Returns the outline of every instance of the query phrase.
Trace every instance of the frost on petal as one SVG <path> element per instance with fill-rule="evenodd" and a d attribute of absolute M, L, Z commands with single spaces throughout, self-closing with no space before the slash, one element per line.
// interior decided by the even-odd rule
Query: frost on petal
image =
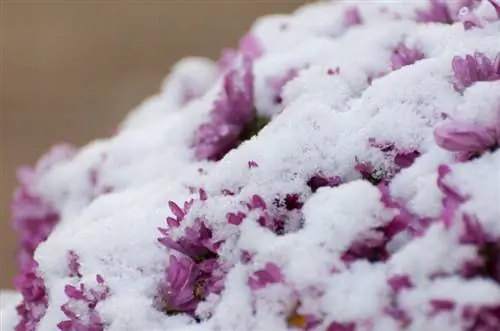
<path fill-rule="evenodd" d="M 97 305 L 108 298 L 110 291 L 108 287 L 104 282 L 103 276 L 97 275 L 96 278 L 97 282 L 97 286 L 94 287 L 80 283 L 78 287 L 71 285 L 66 285 L 64 291 L 69 300 L 61 306 L 61 310 L 68 320 L 61 321 L 57 326 L 61 331 L 74 331 L 78 330 L 85 331 L 103 331 L 105 326 L 101 318 L 96 310 Z"/>
<path fill-rule="evenodd" d="M 44 156 L 38 161 L 35 167 L 23 167 L 18 170 L 18 178 L 21 185 L 15 192 L 11 208 L 12 212 L 12 223 L 19 236 L 19 249 L 18 258 L 19 272 L 15 279 L 14 284 L 16 288 L 23 296 L 23 300 L 17 308 L 18 313 L 21 318 L 16 328 L 17 331 L 34 330 L 43 316 L 48 305 L 48 300 L 44 281 L 38 274 L 37 269 L 38 265 L 34 258 L 34 253 L 39 244 L 46 240 L 60 219 L 60 215 L 49 202 L 39 195 L 37 188 L 38 177 L 60 163 L 70 159 L 75 155 L 75 150 L 72 146 L 65 144 L 55 146 Z"/>
<path fill-rule="evenodd" d="M 200 276 L 200 272 L 193 261 L 187 258 L 178 258 L 172 255 L 170 257 L 170 262 L 166 272 L 165 278 L 160 282 L 158 290 L 158 305 L 160 305 L 162 310 L 168 314 L 179 313 L 194 313 L 198 302 L 195 297 L 194 292 L 198 276 Z"/>
<path fill-rule="evenodd" d="M 236 49 L 227 51 L 218 69 L 211 63 L 193 66 L 165 86 L 149 107 L 156 108 L 140 126 L 125 127 L 114 135 L 83 148 L 74 158 L 63 148 L 36 167 L 19 169 L 20 187 L 14 201 L 13 220 L 21 235 L 20 274 L 15 284 L 25 298 L 18 308 L 21 321 L 17 331 L 54 330 L 80 331 L 123 330 L 263 330 L 288 329 L 343 331 L 446 330 L 491 331 L 499 329 L 500 277 L 500 253 L 495 171 L 500 167 L 500 119 L 498 94 L 500 54 L 493 9 L 487 1 L 389 1 L 358 5 L 334 1 L 309 4 L 289 15 L 271 15 L 258 20 Z M 457 10 L 465 5 L 474 16 L 462 18 L 466 25 L 485 27 L 463 32 Z M 114 192 L 104 197 L 96 186 L 113 188 Z M 424 9 L 416 23 L 416 9 Z M 188 193 L 194 198 L 178 200 Z"/>
<path fill-rule="evenodd" d="M 320 175 L 316 175 L 312 177 L 307 181 L 307 186 L 310 188 L 313 193 L 317 191 L 319 188 L 324 187 L 335 187 L 341 184 L 342 180 L 338 177 L 325 177 Z"/>

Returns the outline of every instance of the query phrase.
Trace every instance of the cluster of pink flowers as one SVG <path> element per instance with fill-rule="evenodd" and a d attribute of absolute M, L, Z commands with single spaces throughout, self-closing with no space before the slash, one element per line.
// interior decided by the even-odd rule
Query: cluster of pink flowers
<path fill-rule="evenodd" d="M 95 310 L 98 303 L 106 299 L 109 293 L 109 289 L 105 284 L 104 279 L 99 275 L 96 276 L 97 286 L 94 288 L 89 288 L 83 284 L 81 284 L 77 287 L 70 285 L 66 285 L 64 291 L 69 299 L 68 302 L 61 306 L 61 310 L 68 319 L 63 321 L 58 324 L 58 328 L 62 331 L 77 331 L 81 330 L 90 331 L 100 331 L 104 330 L 104 325 L 99 315 Z"/>
<path fill-rule="evenodd" d="M 268 122 L 258 117 L 254 108 L 254 91 L 253 60 L 261 55 L 261 49 L 255 37 L 248 33 L 242 40 L 240 44 L 240 51 L 228 50 L 223 53 L 219 64 L 225 71 L 223 79 L 223 88 L 210 113 L 210 121 L 200 126 L 196 132 L 194 146 L 196 156 L 200 159 L 219 160 L 230 150 L 237 146 L 241 141 L 249 138 Z"/>
<path fill-rule="evenodd" d="M 109 288 L 105 283 L 104 278 L 100 275 L 96 275 L 96 285 L 91 287 L 82 283 L 77 286 L 67 284 L 64 289 L 64 293 L 68 297 L 68 301 L 61 306 L 61 310 L 68 319 L 61 322 L 57 326 L 62 331 L 104 331 L 104 325 L 99 315 L 95 309 L 99 302 L 106 300 L 110 292 Z M 68 254 L 68 261 L 69 275 L 76 278 L 81 281 L 82 275 L 80 269 L 79 256 L 71 250 Z"/>
<path fill-rule="evenodd" d="M 472 49 L 464 56 L 451 55 L 446 58 L 447 70 L 439 71 L 428 46 L 399 33 L 377 56 L 385 60 L 374 63 L 353 61 L 356 66 L 317 61 L 309 53 L 288 62 L 283 67 L 267 71 L 275 62 L 258 62 L 271 52 L 268 40 L 255 29 L 245 35 L 236 50 L 225 50 L 214 68 L 218 74 L 217 95 L 199 113 L 199 120 L 182 139 L 187 157 L 178 164 L 195 163 L 198 176 L 190 184 L 179 181 L 179 191 L 192 193 L 188 201 L 162 196 L 159 204 L 171 212 L 159 229 L 159 237 L 137 240 L 136 249 L 156 249 L 155 262 L 162 261 L 166 264 L 150 269 L 135 256 L 120 261 L 132 275 L 147 275 L 149 280 L 129 291 L 135 295 L 140 292 L 149 309 L 143 316 L 155 316 L 160 319 L 183 314 L 193 324 L 216 320 L 214 329 L 225 329 L 216 306 L 225 304 L 226 294 L 238 286 L 250 306 L 247 313 L 258 320 L 262 310 L 270 310 L 288 329 L 340 331 L 364 331 L 381 330 L 380 319 L 386 319 L 388 330 L 417 330 L 421 320 L 453 315 L 453 323 L 468 331 L 496 331 L 500 329 L 500 302 L 474 304 L 431 295 L 417 298 L 427 307 L 423 310 L 412 309 L 407 298 L 412 293 L 441 280 L 486 281 L 500 288 L 500 237 L 489 232 L 479 214 L 465 208 L 475 198 L 453 180 L 460 166 L 471 165 L 500 152 L 500 107 L 494 121 L 480 122 L 478 118 L 468 120 L 457 110 L 438 118 L 446 109 L 435 109 L 432 91 L 405 91 L 403 98 L 390 98 L 402 91 L 393 84 L 387 96 L 377 99 L 386 78 L 409 76 L 416 82 L 416 69 L 423 68 L 431 73 L 431 88 L 441 88 L 456 106 L 484 85 L 497 87 L 500 77 L 500 53 Z M 20 319 L 15 331 L 35 331 L 48 311 L 49 295 L 54 288 L 47 288 L 34 256 L 39 244 L 46 240 L 64 213 L 39 191 L 38 178 L 50 169 L 73 158 L 74 150 L 67 146 L 57 146 L 34 167 L 19 170 L 20 187 L 15 193 L 13 205 L 14 226 L 20 235 L 19 272 L 15 285 L 24 297 L 17 309 Z M 57 327 L 63 331 L 104 331 L 115 323 L 101 308 L 119 297 L 120 286 L 115 286 L 98 257 L 93 260 L 96 244 L 86 251 L 81 237 L 77 250 L 68 249 L 64 301 L 51 297 L 57 305 Z M 453 239 L 455 249 L 471 248 L 471 254 L 458 261 L 456 269 L 436 267 L 428 273 L 419 274 L 387 267 L 397 259 L 402 247 L 425 239 L 437 229 Z M 360 274 L 360 269 L 381 271 L 377 300 L 371 298 L 362 318 L 352 313 L 338 316 L 316 302 L 328 302 L 334 289 L 347 297 L 350 284 L 338 291 L 328 282 Z M 487 22 L 475 12 L 481 3 L 491 5 L 500 19 L 500 6 L 497 0 L 461 0 L 454 3 L 442 0 L 430 0 L 427 10 L 413 11 L 419 22 L 456 23 L 464 35 L 487 31 Z M 102 170 L 107 157 L 123 160 L 117 144 L 98 155 L 83 172 L 93 191 L 82 193 L 89 202 L 95 199 L 94 209 L 81 217 L 113 218 L 101 215 L 106 206 L 119 206 L 120 192 L 106 200 L 95 198 L 113 191 L 113 183 Z M 326 255 L 311 263 L 310 277 L 298 277 L 300 265 L 293 265 L 294 255 L 286 250 L 302 244 Z M 398 192 L 398 185 L 409 187 L 413 170 L 425 172 L 428 187 L 435 199 L 432 211 L 421 212 L 427 205 L 411 198 L 420 194 L 421 182 L 404 192 Z M 368 124 L 364 129 L 354 125 L 345 132 L 319 133 L 330 116 L 342 124 L 332 130 L 341 131 L 341 125 L 349 126 L 347 108 L 369 108 L 374 102 L 370 121 L 358 112 L 349 119 Z M 339 33 L 370 24 L 361 7 L 342 6 Z M 336 204 L 353 184 L 361 184 L 368 197 L 356 196 L 355 205 L 317 211 L 318 204 Z M 287 22 L 276 18 L 282 29 L 291 31 L 307 26 L 320 35 L 315 42 L 319 45 L 333 36 L 305 19 Z M 375 124 L 391 125 L 384 102 L 405 114 L 394 114 L 393 125 L 404 127 L 411 121 L 421 121 L 410 134 L 399 128 L 374 129 Z M 294 118 L 293 99 L 300 89 L 313 89 L 310 98 L 298 99 L 295 104 L 311 103 L 310 112 Z M 280 130 L 308 136 L 294 142 L 291 134 L 272 136 L 272 131 L 259 133 L 263 126 L 277 124 Z M 264 154 L 260 162 L 262 140 L 270 136 L 276 155 Z M 151 158 L 133 170 L 142 175 L 151 169 Z M 253 243 L 259 235 L 265 240 L 276 240 L 276 248 Z M 116 134 L 128 143 L 141 130 Z M 234 167 L 242 177 L 233 181 L 223 172 Z M 316 109 L 324 101 L 325 118 L 313 119 Z M 306 84 L 318 71 L 326 84 Z M 430 156 L 441 157 L 438 163 L 417 167 Z M 352 102 L 366 87 L 371 90 L 362 102 Z M 41 270 L 56 273 L 41 258 Z M 271 109 L 259 109 L 260 98 L 265 99 Z M 306 38 L 299 33 L 286 46 Z M 233 280 L 235 270 L 241 271 L 239 284 Z M 92 260 L 89 268 L 80 268 L 85 259 Z M 180 100 L 184 104 L 193 98 L 188 93 Z M 307 121 L 307 130 L 293 125 Z M 329 157 L 344 150 L 347 157 Z M 341 148 L 332 152 L 333 139 Z M 356 220 L 358 203 L 362 220 Z M 319 163 L 310 166 L 310 155 Z M 404 18 L 395 12 L 396 22 Z M 320 238 L 304 238 L 310 233 Z M 389 10 L 381 6 L 378 14 Z M 380 78 L 381 84 L 370 84 Z"/>
<path fill-rule="evenodd" d="M 225 274 L 217 258 L 217 251 L 221 242 L 213 242 L 211 229 L 207 227 L 203 219 L 196 219 L 194 226 L 188 226 L 184 228 L 184 234 L 178 238 L 172 238 L 171 230 L 181 226 L 187 213 L 195 200 L 191 200 L 184 203 L 183 209 L 171 200 L 169 206 L 176 218 L 168 217 L 167 222 L 168 228 L 159 230 L 163 235 L 159 240 L 164 246 L 181 254 L 178 258 L 172 254 L 164 278 L 160 283 L 157 298 L 156 306 L 168 314 L 186 313 L 193 314 L 199 302 L 204 299 L 211 293 L 219 293 L 223 288 L 223 278 Z M 207 199 L 206 192 L 201 188 L 198 193 L 202 202 Z"/>
<path fill-rule="evenodd" d="M 22 294 L 23 299 L 17 308 L 18 313 L 21 317 L 15 331 L 25 331 L 36 330 L 37 325 L 43 316 L 48 304 L 47 294 L 44 282 L 37 273 L 37 263 L 34 258 L 34 252 L 41 242 L 45 241 L 59 220 L 59 214 L 54 209 L 49 202 L 40 197 L 36 189 L 38 172 L 44 172 L 61 162 L 72 158 L 76 150 L 71 146 L 63 144 L 54 147 L 43 157 L 38 162 L 36 167 L 23 167 L 18 170 L 18 176 L 21 186 L 15 191 L 12 206 L 13 225 L 19 235 L 19 249 L 18 262 L 19 272 L 14 282 L 17 290 Z"/>

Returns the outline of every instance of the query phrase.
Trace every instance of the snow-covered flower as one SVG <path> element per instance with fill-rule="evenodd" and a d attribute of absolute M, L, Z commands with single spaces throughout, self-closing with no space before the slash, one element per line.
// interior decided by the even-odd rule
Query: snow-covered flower
<path fill-rule="evenodd" d="M 408 48 L 405 44 L 400 43 L 394 50 L 391 56 L 391 70 L 397 70 L 405 66 L 414 64 L 416 62 L 424 58 L 424 54 L 420 50 L 416 49 L 412 49 Z"/>
<path fill-rule="evenodd" d="M 14 224 L 20 235 L 20 271 L 15 284 L 24 297 L 17 310 L 17 331 L 55 330 L 78 331 L 181 329 L 187 331 L 295 329 L 311 331 L 418 330 L 497 331 L 500 327 L 500 227 L 498 211 L 498 170 L 500 166 L 500 101 L 498 91 L 500 75 L 500 42 L 494 10 L 499 10 L 498 0 L 432 0 L 428 2 L 395 1 L 352 4 L 334 1 L 307 5 L 291 14 L 266 16 L 256 21 L 235 50 L 226 50 L 218 64 L 203 58 L 177 64 L 158 94 L 136 109 L 116 134 L 75 151 L 69 148 L 58 149 L 35 167 L 19 171 L 20 186 L 13 203 Z"/>
<path fill-rule="evenodd" d="M 464 57 L 455 56 L 452 61 L 452 67 L 455 78 L 454 86 L 457 91 L 463 92 L 466 88 L 479 81 L 494 81 L 500 79 L 500 53 L 497 54 L 496 58 L 492 60 L 484 54 L 480 52 L 475 52 L 473 55 L 469 54 Z"/>

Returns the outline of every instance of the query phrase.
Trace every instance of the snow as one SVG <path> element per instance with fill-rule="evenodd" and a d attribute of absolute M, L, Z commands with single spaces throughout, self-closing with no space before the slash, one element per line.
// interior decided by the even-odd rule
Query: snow
<path fill-rule="evenodd" d="M 0 330 L 14 330 L 14 328 L 17 323 L 19 318 L 16 313 L 15 308 L 22 298 L 21 295 L 13 291 L 5 290 L 0 290 Z"/>
<path fill-rule="evenodd" d="M 500 306 L 500 284 L 496 280 L 461 277 L 464 265 L 479 258 L 478 245 L 461 243 L 463 215 L 473 216 L 493 238 L 500 238 L 500 149 L 486 151 L 474 159 L 458 163 L 453 153 L 437 146 L 433 137 L 434 127 L 453 120 L 492 126 L 500 115 L 500 82 L 477 82 L 460 94 L 453 87 L 452 57 L 481 51 L 493 59 L 500 50 L 500 22 L 491 22 L 483 29 L 464 30 L 461 24 L 415 23 L 416 9 L 427 9 L 425 1 L 334 1 L 307 5 L 289 15 L 273 15 L 258 19 L 249 32 L 259 40 L 265 55 L 254 60 L 254 104 L 257 114 L 272 119 L 261 131 L 216 162 L 195 159 L 193 136 L 200 125 L 207 122 L 223 83 L 223 72 L 210 59 L 186 58 L 175 65 L 158 92 L 129 114 L 114 136 L 92 142 L 72 157 L 48 168 L 38 165 L 33 190 L 57 210 L 62 219 L 51 234 L 36 250 L 37 274 L 43 278 L 47 290 L 48 307 L 37 329 L 53 331 L 65 317 L 60 308 L 68 299 L 63 290 L 67 284 L 94 286 L 97 274 L 103 277 L 111 295 L 95 307 L 107 330 L 211 330 L 293 330 L 287 319 L 293 314 L 314 315 L 318 330 L 327 330 L 330 323 L 356 323 L 357 330 L 386 331 L 401 330 L 399 323 L 385 312 L 394 304 L 413 320 L 406 330 L 465 330 L 459 308 Z M 167 228 L 166 218 L 176 216 L 169 206 L 171 200 L 181 207 L 192 198 L 192 203 L 178 228 L 169 229 L 172 239 L 178 239 L 201 220 L 211 229 L 213 242 L 223 241 L 217 252 L 221 268 L 227 272 L 222 293 L 212 293 L 199 304 L 195 314 L 202 322 L 186 315 L 168 315 L 153 305 L 172 251 L 158 242 L 160 228 Z M 408 227 L 387 242 L 388 257 L 372 261 L 363 256 L 346 263 L 345 255 L 356 246 L 377 241 L 403 210 L 417 220 L 432 220 L 420 235 L 413 235 Z M 445 182 L 467 198 L 456 207 L 454 221 L 448 228 L 443 221 L 445 192 L 438 184 L 438 167 L 446 163 L 451 168 Z M 247 278 L 270 263 L 278 267 L 284 279 L 258 290 L 250 290 Z M 401 43 L 424 53 L 424 59 L 392 72 L 390 60 L 394 49 Z M 358 170 L 360 165 L 373 167 L 372 177 L 384 176 L 390 197 L 399 207 L 389 206 L 381 189 Z M 307 183 L 314 176 L 340 178 L 338 187 L 322 187 L 313 193 Z M 428 307 L 433 299 L 450 300 L 456 304 L 455 310 L 434 316 Z M 258 224 L 264 214 L 284 221 L 285 233 L 277 233 Z M 421 155 L 408 167 L 401 170 L 394 160 L 398 153 L 416 151 Z M 346 10 L 358 3 L 362 24 L 349 27 L 343 21 Z M 408 276 L 412 286 L 396 294 L 388 282 L 393 276 Z M 2 324 L 6 315 L 6 331 L 13 330 L 16 321 L 12 305 L 2 306 Z M 77 253 L 81 277 L 69 276 L 68 252 Z M 278 91 L 268 82 L 285 78 L 292 69 L 299 73 Z M 277 202 L 295 195 L 302 207 L 284 207 Z M 241 226 L 228 223 L 228 213 L 245 213 Z M 246 205 L 257 195 L 266 206 L 252 209 Z M 199 198 L 198 188 L 205 190 L 208 199 Z M 483 2 L 478 13 L 490 14 Z M 248 262 L 241 259 L 242 252 L 252 255 Z M 277 93 L 283 101 L 276 104 Z"/>

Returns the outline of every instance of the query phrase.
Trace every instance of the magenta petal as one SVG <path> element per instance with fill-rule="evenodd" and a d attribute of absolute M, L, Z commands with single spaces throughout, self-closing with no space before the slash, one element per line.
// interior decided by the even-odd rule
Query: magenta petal
<path fill-rule="evenodd" d="M 251 206 L 252 208 L 256 208 L 264 210 L 267 209 L 266 203 L 264 201 L 261 197 L 257 195 L 253 195 L 251 199 Z"/>
<path fill-rule="evenodd" d="M 244 213 L 240 212 L 236 213 L 238 214 L 230 213 L 227 214 L 228 222 L 229 223 L 235 225 L 240 225 L 246 215 Z"/>
<path fill-rule="evenodd" d="M 218 65 L 221 70 L 224 71 L 231 67 L 236 59 L 238 55 L 237 51 L 233 49 L 226 49 L 222 50 L 221 55 L 218 62 Z"/>
<path fill-rule="evenodd" d="M 348 27 L 361 24 L 363 22 L 359 13 L 359 9 L 355 6 L 346 9 L 344 13 L 344 25 Z"/>
<path fill-rule="evenodd" d="M 168 226 L 171 228 L 175 227 L 179 227 L 180 226 L 180 222 L 177 220 L 171 217 L 167 217 L 166 221 L 167 221 Z M 164 231 L 166 231 L 165 229 Z M 160 230 L 161 232 L 161 229 Z"/>
<path fill-rule="evenodd" d="M 239 48 L 243 55 L 250 58 L 251 59 L 255 59 L 263 55 L 263 50 L 262 46 L 260 42 L 255 35 L 251 34 L 252 33 L 248 33 L 240 40 L 239 47 Z"/>
<path fill-rule="evenodd" d="M 424 59 L 424 54 L 417 49 L 410 49 L 405 45 L 401 43 L 396 47 L 391 56 L 391 70 L 397 70 L 405 66 L 411 65 L 420 60 Z"/>
<path fill-rule="evenodd" d="M 169 201 L 168 204 L 170 209 L 173 213 L 178 219 L 182 219 L 185 216 L 183 211 L 182 210 L 175 202 L 171 201 Z"/>
<path fill-rule="evenodd" d="M 482 53 L 477 52 L 473 54 L 477 64 L 477 74 L 478 80 L 479 80 L 483 81 L 488 79 L 488 77 L 492 75 L 494 70 L 493 69 L 493 64 L 491 60 Z"/>
<path fill-rule="evenodd" d="M 496 139 L 495 134 L 493 130 L 482 125 L 476 124 L 453 123 L 449 123 L 435 129 L 434 136 L 437 144 L 441 147 L 450 151 L 457 152 L 480 152 L 494 145 L 495 145 Z"/>

